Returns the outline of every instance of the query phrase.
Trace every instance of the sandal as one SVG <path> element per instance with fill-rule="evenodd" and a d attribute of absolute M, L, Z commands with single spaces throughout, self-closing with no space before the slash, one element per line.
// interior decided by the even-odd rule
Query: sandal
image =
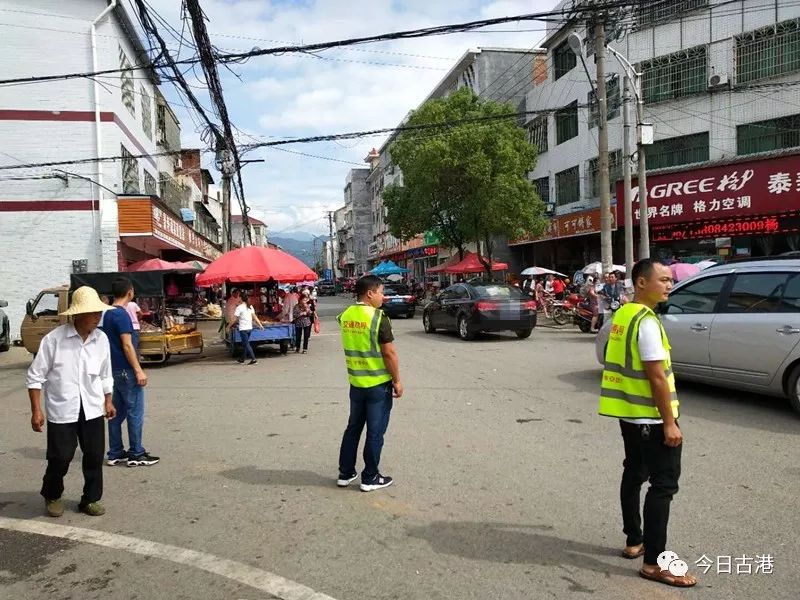
<path fill-rule="evenodd" d="M 661 583 L 675 587 L 692 587 L 697 584 L 697 580 L 693 575 L 687 574 L 681 577 L 674 576 L 667 570 L 661 570 L 653 572 L 648 572 L 643 569 L 638 572 L 642 578 Z"/>
<path fill-rule="evenodd" d="M 644 547 L 642 544 L 637 552 L 631 553 L 627 552 L 624 548 L 621 552 L 621 556 L 627 559 L 636 559 L 644 555 L 645 551 Z"/>

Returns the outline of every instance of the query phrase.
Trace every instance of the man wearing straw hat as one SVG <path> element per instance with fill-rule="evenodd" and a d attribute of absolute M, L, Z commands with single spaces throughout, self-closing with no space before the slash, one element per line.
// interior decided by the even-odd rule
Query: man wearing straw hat
<path fill-rule="evenodd" d="M 42 432 L 47 413 L 47 466 L 40 494 L 45 498 L 47 514 L 59 518 L 65 510 L 61 497 L 64 490 L 64 480 L 78 444 L 81 448 L 84 480 L 83 494 L 78 507 L 80 511 L 91 516 L 102 516 L 106 511 L 100 503 L 103 489 L 103 462 L 105 446 L 105 429 L 103 417 L 113 419 L 116 414 L 112 401 L 113 381 L 109 341 L 105 334 L 97 329 L 103 312 L 110 307 L 102 302 L 94 288 L 83 286 L 74 291 L 70 308 L 60 315 L 71 317 L 71 322 L 58 327 L 42 338 L 39 350 L 27 373 L 27 385 L 32 411 L 31 425 L 35 432 Z M 44 392 L 44 414 L 41 405 L 42 389 Z"/>

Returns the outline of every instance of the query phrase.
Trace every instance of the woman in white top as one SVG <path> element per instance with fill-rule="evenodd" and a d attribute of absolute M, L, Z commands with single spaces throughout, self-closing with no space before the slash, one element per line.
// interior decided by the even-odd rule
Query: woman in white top
<path fill-rule="evenodd" d="M 228 327 L 228 332 L 232 329 L 234 325 L 238 325 L 238 329 L 243 347 L 243 356 L 236 360 L 240 363 L 244 363 L 245 359 L 249 356 L 251 360 L 248 364 L 252 365 L 257 363 L 254 352 L 249 342 L 254 323 L 262 330 L 263 326 L 259 320 L 250 302 L 250 298 L 246 295 L 242 293 L 242 301 L 236 309 L 234 313 L 234 319 Z"/>

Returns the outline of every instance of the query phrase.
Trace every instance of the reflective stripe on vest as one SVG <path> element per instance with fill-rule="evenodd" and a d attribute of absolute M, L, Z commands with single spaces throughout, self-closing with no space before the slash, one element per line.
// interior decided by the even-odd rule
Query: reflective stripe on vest
<path fill-rule="evenodd" d="M 367 305 L 356 304 L 344 311 L 337 319 L 340 325 L 349 381 L 353 386 L 363 388 L 376 386 L 391 380 L 391 376 L 386 367 L 380 348 L 378 337 L 381 320 L 386 318 L 382 311 Z"/>
<path fill-rule="evenodd" d="M 620 418 L 662 418 L 652 396 L 652 390 L 639 354 L 638 339 L 639 328 L 643 319 L 651 316 L 657 319 L 661 333 L 662 341 L 667 352 L 664 368 L 670 390 L 672 411 L 675 418 L 679 416 L 679 403 L 676 392 L 674 376 L 671 368 L 670 347 L 666 333 L 660 321 L 652 310 L 642 304 L 628 303 L 620 308 L 614 316 L 605 358 L 601 394 L 598 411 L 602 415 Z"/>

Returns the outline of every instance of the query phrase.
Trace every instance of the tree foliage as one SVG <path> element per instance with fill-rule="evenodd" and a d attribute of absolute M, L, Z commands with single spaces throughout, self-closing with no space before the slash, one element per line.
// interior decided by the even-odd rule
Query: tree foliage
<path fill-rule="evenodd" d="M 544 205 L 526 174 L 535 166 L 536 150 L 526 139 L 525 131 L 511 118 L 486 119 L 515 112 L 512 106 L 478 98 L 470 89 L 462 88 L 446 98 L 429 100 L 409 117 L 407 125 L 439 124 L 475 120 L 428 130 L 403 131 L 390 146 L 391 161 L 402 170 L 402 183 L 387 186 L 383 195 L 390 231 L 396 237 L 407 240 L 426 231 L 436 232 L 444 244 L 458 249 L 463 257 L 463 247 L 470 242 L 484 242 L 486 251 L 484 265 L 489 274 L 492 249 L 492 237 L 499 235 L 511 238 L 540 233 L 545 228 Z"/>

